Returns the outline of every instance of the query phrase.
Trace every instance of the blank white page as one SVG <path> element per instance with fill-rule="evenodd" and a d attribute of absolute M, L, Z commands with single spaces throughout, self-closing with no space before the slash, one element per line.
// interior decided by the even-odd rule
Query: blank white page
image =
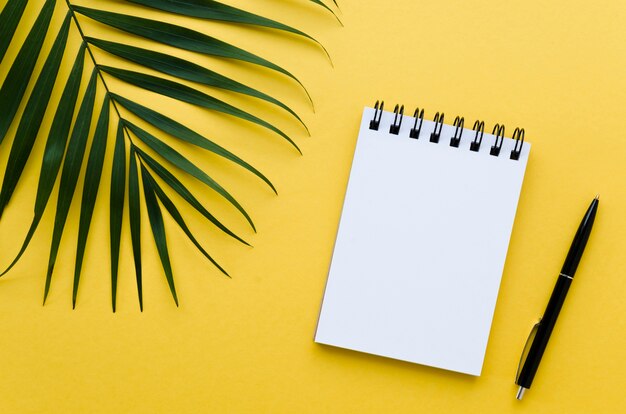
<path fill-rule="evenodd" d="M 459 149 L 448 144 L 456 128 L 444 124 L 439 143 L 431 143 L 429 139 L 434 126 L 432 121 L 424 121 L 419 139 L 408 138 L 415 119 L 405 116 L 398 136 L 388 133 L 395 114 L 383 111 L 379 131 L 369 130 L 369 122 L 374 116 L 374 108 L 365 108 L 362 120 L 315 338 L 316 342 L 475 375 L 480 375 L 530 146 L 524 142 L 519 160 L 509 159 L 515 141 L 505 137 L 500 156 L 488 154 L 495 140 L 493 135 L 485 133 L 478 153 L 469 149 L 475 134 L 473 130 L 464 129 Z"/>

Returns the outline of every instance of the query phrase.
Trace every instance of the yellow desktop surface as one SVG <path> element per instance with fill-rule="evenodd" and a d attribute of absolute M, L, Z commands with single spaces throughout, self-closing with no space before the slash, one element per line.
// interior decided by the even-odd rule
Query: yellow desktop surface
<path fill-rule="evenodd" d="M 143 208 L 144 312 L 138 308 L 127 215 L 125 210 L 117 313 L 111 313 L 108 205 L 111 145 L 89 237 L 76 311 L 70 305 L 80 202 L 73 204 L 46 306 L 41 304 L 57 191 L 28 250 L 11 272 L 0 279 L 0 413 L 19 413 L 617 413 L 626 411 L 626 18 L 626 2 L 378 1 L 341 0 L 339 14 L 344 28 L 320 7 L 303 0 L 233 0 L 228 3 L 292 24 L 317 38 L 329 50 L 334 67 L 315 43 L 267 30 L 245 29 L 182 18 L 168 18 L 258 53 L 294 73 L 306 86 L 315 102 L 315 114 L 296 82 L 267 70 L 221 62 L 184 52 L 176 53 L 229 74 L 284 101 L 300 114 L 311 131 L 311 137 L 285 112 L 260 101 L 201 88 L 267 119 L 283 129 L 302 147 L 303 157 L 277 135 L 231 118 L 133 89 L 108 77 L 110 88 L 163 111 L 234 151 L 266 174 L 278 188 L 278 196 L 253 175 L 214 156 L 173 143 L 228 188 L 251 214 L 259 230 L 255 235 L 236 212 L 198 182 L 184 181 L 225 222 L 255 246 L 250 249 L 226 237 L 186 206 L 180 209 L 199 240 L 233 276 L 226 279 L 200 254 L 167 214 L 165 220 L 180 305 L 177 309 L 169 293 Z M 487 127 L 504 122 L 508 137 L 517 125 L 526 128 L 526 139 L 533 144 L 512 235 L 482 375 L 475 377 L 315 344 L 313 338 L 363 106 L 372 104 L 384 98 L 387 109 L 404 102 L 410 114 L 419 104 L 431 119 L 436 111 L 465 116 L 466 124 L 484 118 Z M 589 243 L 532 387 L 522 402 L 515 400 L 514 376 L 527 333 L 544 309 L 574 233 L 591 199 L 600 193 L 600 210 Z M 40 138 L 16 193 L 0 222 L 0 261 L 3 268 L 12 260 L 30 223 L 43 145 Z M 120 40 L 124 35 L 82 18 L 88 35 Z M 6 58 L 12 61 L 29 30 L 24 24 L 16 35 Z M 23 21 L 34 22 L 42 1 L 30 1 Z M 84 1 L 82 5 L 104 4 L 104 8 L 131 11 L 127 3 Z M 12 137 L 1 144 L 0 165 L 4 172 Z M 67 59 L 75 57 L 77 34 L 72 28 Z M 58 28 L 66 4 L 58 2 L 53 26 Z M 103 52 L 95 51 L 101 62 L 117 62 Z M 0 81 L 6 77 L 8 64 L 1 64 Z M 58 101 L 62 88 L 56 87 L 52 101 Z M 53 116 L 46 115 L 44 133 Z"/>

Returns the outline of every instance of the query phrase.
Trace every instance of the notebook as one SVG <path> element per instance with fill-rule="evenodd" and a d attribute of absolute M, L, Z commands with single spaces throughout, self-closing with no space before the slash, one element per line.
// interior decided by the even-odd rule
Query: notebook
<path fill-rule="evenodd" d="M 416 110 L 413 117 L 404 115 L 404 107 L 396 106 L 394 112 L 386 112 L 378 101 L 374 107 L 364 109 L 315 337 L 315 342 L 479 376 L 481 371 L 517 206 L 531 145 L 524 141 L 524 130 L 516 128 L 511 138 L 505 138 L 505 127 L 497 124 L 490 134 L 485 132 L 484 122 L 475 121 L 473 129 L 465 128 L 463 118 L 457 116 L 452 125 L 446 124 L 443 113 L 437 113 L 432 121 L 424 120 L 424 111 Z"/>

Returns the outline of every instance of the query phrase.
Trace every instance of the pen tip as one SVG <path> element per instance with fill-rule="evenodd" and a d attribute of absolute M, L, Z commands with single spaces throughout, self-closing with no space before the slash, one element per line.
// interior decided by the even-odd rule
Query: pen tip
<path fill-rule="evenodd" d="M 599 201 L 599 195 L 598 193 L 595 197 L 596 198 L 594 199 Z"/>

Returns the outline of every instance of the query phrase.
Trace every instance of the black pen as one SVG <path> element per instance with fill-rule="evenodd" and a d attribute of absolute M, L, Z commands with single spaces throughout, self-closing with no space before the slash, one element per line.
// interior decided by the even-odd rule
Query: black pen
<path fill-rule="evenodd" d="M 518 369 L 518 374 L 515 382 L 519 387 L 516 398 L 521 400 L 525 391 L 530 388 L 538 367 L 566 296 L 588 240 L 599 204 L 599 198 L 597 195 L 589 207 L 577 231 L 547 306 L 542 318 L 533 328 L 525 346 L 525 352 L 531 337 L 535 334 L 527 354 L 523 352 Z"/>

